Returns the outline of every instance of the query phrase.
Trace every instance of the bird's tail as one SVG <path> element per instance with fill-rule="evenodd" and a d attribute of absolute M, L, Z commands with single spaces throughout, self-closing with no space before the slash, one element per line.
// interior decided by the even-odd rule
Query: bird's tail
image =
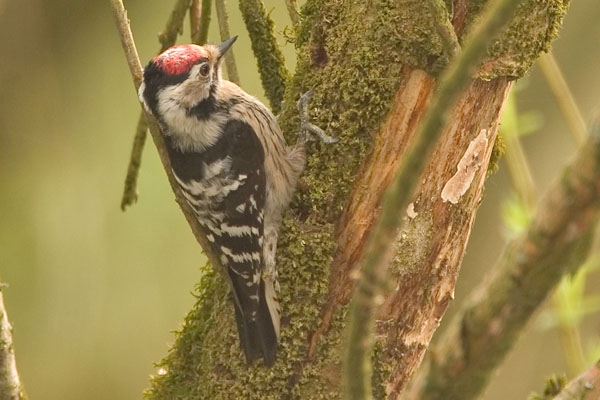
<path fill-rule="evenodd" d="M 272 282 L 261 279 L 259 294 L 259 304 L 255 317 L 244 312 L 244 308 L 240 302 L 236 293 L 235 285 L 233 285 L 235 314 L 241 346 L 244 351 L 247 364 L 252 364 L 258 359 L 262 357 L 264 360 L 264 365 L 270 367 L 275 363 L 277 348 L 279 340 L 279 308 L 274 286 Z"/>

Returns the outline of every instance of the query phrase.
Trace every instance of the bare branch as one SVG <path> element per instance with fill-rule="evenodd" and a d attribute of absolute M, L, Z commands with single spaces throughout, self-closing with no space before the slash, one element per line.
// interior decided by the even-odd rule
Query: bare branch
<path fill-rule="evenodd" d="M 193 0 L 190 9 L 191 42 L 200 45 L 206 44 L 207 40 L 211 17 L 211 10 L 212 0 Z"/>
<path fill-rule="evenodd" d="M 229 28 L 229 19 L 225 3 L 225 0 L 215 0 L 217 15 L 219 26 L 221 40 L 224 41 L 232 37 Z M 235 60 L 233 49 L 229 49 L 225 55 L 225 63 L 227 71 L 228 80 L 229 80 L 239 85 L 239 76 Z"/>
<path fill-rule="evenodd" d="M 160 42 L 162 46 L 160 53 L 171 47 L 175 43 L 177 36 L 182 34 L 183 30 L 183 22 L 192 0 L 177 0 L 173 10 L 170 15 L 169 19 L 164 30 L 158 36 Z"/>
<path fill-rule="evenodd" d="M 130 22 L 127 15 L 127 12 L 121 0 L 110 0 L 114 18 L 117 24 L 119 36 L 133 81 L 136 92 L 141 85 L 143 78 L 143 71 L 142 67 L 131 31 Z"/>
<path fill-rule="evenodd" d="M 286 7 L 294 28 L 298 28 L 300 21 L 300 17 L 298 9 L 296 0 L 285 0 Z"/>
<path fill-rule="evenodd" d="M 122 211 L 125 211 L 127 207 L 135 203 L 138 197 L 137 185 L 137 181 L 141 164 L 141 159 L 147 136 L 146 134 L 148 127 L 143 113 L 140 113 L 130 157 L 121 204 Z"/>
<path fill-rule="evenodd" d="M 579 109 L 559 67 L 554 57 L 550 52 L 541 56 L 538 63 L 547 83 L 552 91 L 569 127 L 571 133 L 580 146 L 585 141 L 587 132 L 586 124 L 580 110 Z"/>
<path fill-rule="evenodd" d="M 26 400 L 25 392 L 17 370 L 12 335 L 12 327 L 9 321 L 3 299 L 2 290 L 3 284 L 0 282 L 0 400 Z"/>

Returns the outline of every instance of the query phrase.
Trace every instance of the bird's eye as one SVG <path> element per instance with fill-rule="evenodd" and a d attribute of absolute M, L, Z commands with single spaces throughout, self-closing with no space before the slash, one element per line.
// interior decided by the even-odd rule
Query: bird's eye
<path fill-rule="evenodd" d="M 203 63 L 202 65 L 201 63 L 200 69 L 199 71 L 201 75 L 205 77 L 209 75 L 210 71 L 210 67 L 208 63 Z"/>

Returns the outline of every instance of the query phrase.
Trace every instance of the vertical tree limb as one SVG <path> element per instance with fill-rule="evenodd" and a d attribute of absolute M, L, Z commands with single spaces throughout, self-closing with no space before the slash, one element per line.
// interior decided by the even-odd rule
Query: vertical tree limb
<path fill-rule="evenodd" d="M 117 29 L 124 52 L 128 67 L 130 71 L 135 89 L 137 91 L 141 85 L 143 78 L 143 71 L 131 30 L 130 24 L 130 20 L 128 19 L 127 12 L 121 0 L 110 0 L 112 12 L 118 29 Z"/>
<path fill-rule="evenodd" d="M 410 399 L 457 399 L 466 400 L 476 398 L 485 385 L 492 372 L 511 348 L 531 315 L 565 273 L 573 273 L 586 259 L 600 211 L 600 125 L 595 124 L 593 133 L 580 150 L 576 158 L 563 172 L 561 177 L 548 191 L 538 206 L 530 227 L 523 236 L 511 242 L 494 269 L 494 276 L 478 288 L 455 317 L 436 347 L 431 350 L 431 355 L 427 368 L 423 368 L 406 396 Z"/>
<path fill-rule="evenodd" d="M 239 7 L 251 40 L 252 47 L 257 63 L 259 72 L 264 90 L 270 104 L 272 110 L 276 115 L 280 112 L 286 84 L 289 78 L 289 73 L 285 67 L 285 63 L 282 52 L 277 43 L 274 33 L 274 23 L 267 13 L 262 0 L 239 0 Z"/>
<path fill-rule="evenodd" d="M 452 124 L 445 130 L 421 179 L 423 183 L 414 197 L 414 202 L 405 211 L 406 225 L 398 235 L 397 253 L 390 271 L 397 285 L 386 299 L 378 314 L 377 334 L 381 335 L 384 349 L 380 362 L 384 365 L 394 365 L 387 379 L 386 390 L 389 398 L 396 398 L 419 365 L 435 330 L 454 295 L 455 283 L 475 217 L 483 195 L 484 183 L 497 135 L 497 131 L 502 108 L 512 85 L 509 80 L 500 78 L 489 82 L 475 81 L 452 110 Z"/>
<path fill-rule="evenodd" d="M 12 334 L 12 327 L 9 321 L 3 299 L 2 290 L 4 284 L 0 283 L 0 400 L 26 400 L 24 388 L 17 370 Z"/>
<path fill-rule="evenodd" d="M 211 10 L 212 0 L 193 0 L 190 9 L 190 16 L 191 38 L 192 43 L 199 45 L 203 45 L 207 42 L 211 16 Z"/>
<path fill-rule="evenodd" d="M 485 12 L 481 20 L 474 29 L 462 52 L 453 60 L 441 79 L 437 93 L 425 114 L 415 136 L 414 143 L 408 149 L 401 162 L 396 176 L 384 195 L 381 213 L 368 240 L 367 247 L 357 281 L 357 285 L 349 312 L 349 336 L 346 360 L 346 396 L 350 399 L 363 399 L 372 398 L 371 379 L 371 355 L 376 308 L 383 302 L 383 290 L 387 282 L 387 270 L 395 254 L 394 244 L 389 237 L 395 237 L 411 199 L 419 178 L 428 158 L 444 128 L 451 107 L 471 79 L 471 73 L 484 56 L 487 48 L 513 16 L 518 0 L 503 0 L 495 3 Z M 487 132 L 484 138 L 486 145 L 471 157 L 480 157 L 479 163 L 468 168 L 478 168 L 482 165 L 487 165 L 486 160 L 483 156 L 488 141 Z"/>
<path fill-rule="evenodd" d="M 225 0 L 215 0 L 218 21 L 221 40 L 224 41 L 232 37 L 229 28 L 229 19 L 226 7 Z M 229 49 L 225 55 L 225 64 L 227 71 L 228 80 L 229 80 L 239 85 L 240 82 L 234 55 L 234 49 Z"/>
<path fill-rule="evenodd" d="M 178 36 L 182 34 L 183 30 L 183 22 L 193 0 L 176 0 L 176 3 L 164 29 L 158 36 L 159 41 L 161 44 L 161 48 L 160 53 L 161 53 L 173 45 L 176 41 Z"/>
<path fill-rule="evenodd" d="M 300 17 L 296 2 L 296 0 L 285 0 L 286 7 L 294 28 L 297 28 L 300 22 Z"/>

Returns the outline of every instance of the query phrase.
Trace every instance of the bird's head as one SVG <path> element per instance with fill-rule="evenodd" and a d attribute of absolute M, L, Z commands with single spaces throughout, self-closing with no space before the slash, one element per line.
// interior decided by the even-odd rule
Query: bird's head
<path fill-rule="evenodd" d="M 143 82 L 139 90 L 139 98 L 156 117 L 167 111 L 160 108 L 177 106 L 178 107 L 189 108 L 209 98 L 216 88 L 221 77 L 220 64 L 223 56 L 236 40 L 236 35 L 217 46 L 213 45 L 198 46 L 193 44 L 179 45 L 171 47 L 150 61 L 144 70 Z"/>

